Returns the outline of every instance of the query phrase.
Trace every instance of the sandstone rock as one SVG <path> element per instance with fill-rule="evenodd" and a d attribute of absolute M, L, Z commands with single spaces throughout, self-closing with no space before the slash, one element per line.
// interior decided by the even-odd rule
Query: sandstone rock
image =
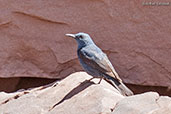
<path fill-rule="evenodd" d="M 165 112 L 166 113 L 162 113 L 165 114 L 171 113 L 171 110 L 167 107 L 171 107 L 169 106 L 171 103 L 171 99 L 170 97 L 166 97 L 160 96 L 156 93 L 154 92 L 147 92 L 147 93 L 136 95 L 125 98 L 118 102 L 116 106 L 114 108 L 112 114 L 162 114 L 161 112 Z"/>
<path fill-rule="evenodd" d="M 157 99 L 157 103 L 159 106 L 159 108 L 150 112 L 149 114 L 170 114 L 171 112 L 171 98 L 167 97 L 159 97 L 161 98 Z"/>
<path fill-rule="evenodd" d="M 93 79 L 91 82 L 87 80 L 92 77 L 83 72 L 80 72 L 72 74 L 63 80 L 52 84 L 31 89 L 25 90 L 19 92 L 9 93 L 0 92 L 0 114 L 100 114 L 98 113 L 105 114 L 160 114 L 161 112 L 164 114 L 170 114 L 171 112 L 170 108 L 171 104 L 171 97 L 161 96 L 154 92 L 150 92 L 127 97 L 120 95 L 116 89 L 105 81 L 102 80 L 101 84 L 97 84 L 100 79 Z"/>
<path fill-rule="evenodd" d="M 122 100 L 115 106 L 113 114 L 127 114 L 125 113 L 130 114 L 146 114 L 150 111 L 155 109 L 159 107 L 158 106 L 156 102 L 156 99 L 160 98 L 158 97 L 160 96 L 156 93 L 144 93 L 146 94 L 137 95 L 129 97 L 126 98 Z"/>
<path fill-rule="evenodd" d="M 119 94 L 117 90 L 116 90 L 109 84 L 103 80 L 100 84 L 94 84 L 99 82 L 99 80 L 94 78 L 92 82 L 86 81 L 92 77 L 90 76 L 85 73 L 76 73 L 69 76 L 65 79 L 60 82 L 58 82 L 56 86 L 50 86 L 46 88 L 42 89 L 42 87 L 36 88 L 33 89 L 20 92 L 17 92 L 9 94 L 4 93 L 0 93 L 0 105 L 0 113 L 17 114 L 34 114 L 43 113 L 41 114 L 48 113 L 60 114 L 65 113 L 65 114 L 70 113 L 77 114 L 84 113 L 82 112 L 89 114 L 94 113 L 107 113 L 111 112 L 112 107 L 114 107 L 116 103 L 120 100 L 124 98 L 123 96 Z M 57 104 L 58 103 L 52 110 L 50 110 L 53 106 L 53 105 Z"/>
<path fill-rule="evenodd" d="M 149 113 L 147 114 L 170 114 L 171 112 L 171 106 L 168 107 L 160 108 L 156 110 Z"/>
<path fill-rule="evenodd" d="M 101 0 L 75 1 L 76 0 L 54 1 L 30 0 L 26 2 L 19 0 L 12 1 L 10 0 L 0 0 L 0 47 L 0 77 L 34 77 L 57 78 L 62 78 L 75 71 L 82 70 L 78 62 L 76 54 L 76 45 L 75 41 L 64 36 L 67 33 L 86 32 L 90 34 L 95 41 L 97 45 L 101 47 L 107 54 L 122 78 L 128 83 L 141 85 L 162 86 L 171 86 L 171 64 L 170 66 L 171 60 L 170 58 L 171 54 L 171 32 L 170 34 L 171 26 L 170 20 L 171 12 L 170 14 L 171 7 L 167 6 L 143 6 L 141 1 L 132 0 L 134 1 Z"/>

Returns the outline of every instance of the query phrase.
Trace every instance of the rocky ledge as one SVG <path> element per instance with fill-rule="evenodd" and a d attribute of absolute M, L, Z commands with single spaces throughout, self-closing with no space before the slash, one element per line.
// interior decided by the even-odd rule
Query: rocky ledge
<path fill-rule="evenodd" d="M 12 93 L 8 93 L 0 92 L 0 114 L 58 114 L 101 114 L 99 113 L 105 114 L 107 113 L 118 114 L 171 114 L 171 98 L 166 96 L 159 96 L 159 94 L 155 92 L 149 92 L 135 95 L 129 97 L 125 97 L 119 94 L 118 91 L 105 81 L 103 80 L 101 84 L 97 84 L 99 80 L 94 78 L 92 81 L 87 81 L 92 77 L 84 72 L 80 72 L 72 74 L 63 80 L 48 85 L 30 89 L 28 90 L 23 90 L 16 92 Z"/>

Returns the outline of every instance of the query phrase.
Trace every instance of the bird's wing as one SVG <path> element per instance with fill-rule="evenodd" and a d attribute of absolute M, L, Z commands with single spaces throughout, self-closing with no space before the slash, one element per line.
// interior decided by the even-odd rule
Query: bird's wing
<path fill-rule="evenodd" d="M 87 64 L 93 68 L 98 70 L 114 78 L 120 82 L 122 82 L 122 81 L 112 65 L 107 56 L 102 52 L 98 53 L 94 50 L 87 50 L 89 51 L 84 50 L 80 51 L 82 50 L 78 51 L 78 52 L 80 59 L 82 59 L 83 60 L 85 64 Z"/>

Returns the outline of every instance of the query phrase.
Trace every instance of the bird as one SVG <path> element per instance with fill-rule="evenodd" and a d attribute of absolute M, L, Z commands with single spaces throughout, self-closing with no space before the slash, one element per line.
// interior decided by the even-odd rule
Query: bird
<path fill-rule="evenodd" d="M 89 35 L 89 34 L 81 32 L 78 33 L 74 34 L 65 34 L 66 36 L 74 38 L 77 42 L 78 45 L 77 50 L 77 54 L 80 62 L 82 66 L 87 73 L 93 77 L 89 80 L 91 80 L 94 78 L 99 78 L 100 80 L 98 84 L 100 84 L 101 80 L 104 79 L 110 83 L 119 91 L 121 95 L 125 96 L 129 96 L 133 95 L 133 92 L 123 83 L 122 79 L 121 79 L 116 71 L 105 53 L 97 46 Z"/>

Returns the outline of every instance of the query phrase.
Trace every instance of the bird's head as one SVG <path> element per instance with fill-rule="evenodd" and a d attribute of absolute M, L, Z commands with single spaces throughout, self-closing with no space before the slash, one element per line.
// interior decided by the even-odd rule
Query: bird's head
<path fill-rule="evenodd" d="M 66 36 L 74 38 L 77 42 L 79 47 L 80 46 L 82 46 L 80 47 L 88 45 L 93 43 L 93 42 L 91 38 L 88 34 L 80 32 L 81 33 L 73 34 L 66 34 Z"/>

